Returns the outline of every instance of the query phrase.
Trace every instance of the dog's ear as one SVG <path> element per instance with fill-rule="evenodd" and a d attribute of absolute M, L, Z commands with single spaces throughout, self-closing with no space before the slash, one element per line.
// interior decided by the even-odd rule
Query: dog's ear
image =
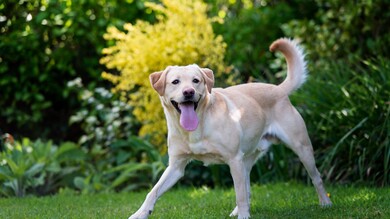
<path fill-rule="evenodd" d="M 165 83 L 166 73 L 168 69 L 167 67 L 167 69 L 163 71 L 155 72 L 149 75 L 150 82 L 153 88 L 157 91 L 160 96 L 163 96 L 165 91 Z"/>
<path fill-rule="evenodd" d="M 207 88 L 209 93 L 211 93 L 211 91 L 214 85 L 214 76 L 213 71 L 207 68 L 201 68 L 201 70 L 203 74 L 203 76 L 205 80 Z"/>

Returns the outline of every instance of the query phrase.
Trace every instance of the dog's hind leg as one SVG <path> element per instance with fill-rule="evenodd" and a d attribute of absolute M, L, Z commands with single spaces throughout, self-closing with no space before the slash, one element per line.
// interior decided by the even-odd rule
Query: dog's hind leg
<path fill-rule="evenodd" d="M 313 151 L 313 149 L 304 121 L 300 115 L 295 108 L 291 107 L 286 107 L 284 111 L 278 119 L 277 130 L 277 135 L 283 142 L 289 146 L 298 157 L 303 164 L 308 173 L 317 192 L 321 206 L 329 206 L 332 204 L 327 194 L 322 181 L 321 176 L 316 166 Z"/>
<path fill-rule="evenodd" d="M 291 147 L 293 151 L 297 154 L 304 166 L 308 173 L 317 192 L 321 206 L 329 206 L 332 204 L 327 194 L 322 181 L 321 176 L 317 168 L 316 169 L 315 161 L 313 153 L 313 149 L 311 144 L 304 145 L 296 142 L 295 146 Z"/>

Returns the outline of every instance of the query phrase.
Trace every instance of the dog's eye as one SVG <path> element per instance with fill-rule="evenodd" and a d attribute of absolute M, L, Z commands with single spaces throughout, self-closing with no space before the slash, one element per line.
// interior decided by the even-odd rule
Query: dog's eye
<path fill-rule="evenodd" d="M 179 84 L 180 81 L 178 79 L 174 79 L 176 80 L 172 81 L 172 84 L 176 85 Z"/>
<path fill-rule="evenodd" d="M 200 82 L 199 79 L 193 79 L 193 83 L 197 83 L 196 84 Z"/>

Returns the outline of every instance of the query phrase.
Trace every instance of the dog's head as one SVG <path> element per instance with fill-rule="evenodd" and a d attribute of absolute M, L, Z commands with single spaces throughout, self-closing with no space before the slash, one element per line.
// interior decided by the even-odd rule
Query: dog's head
<path fill-rule="evenodd" d="M 163 99 L 167 106 L 173 109 L 176 113 L 180 114 L 180 124 L 186 131 L 194 131 L 197 127 L 199 122 L 196 111 L 198 106 L 211 91 L 214 84 L 214 76 L 212 70 L 205 68 L 201 68 L 196 65 L 191 65 L 187 66 L 172 66 L 168 67 L 163 71 L 152 73 L 149 77 L 153 87 Z"/>

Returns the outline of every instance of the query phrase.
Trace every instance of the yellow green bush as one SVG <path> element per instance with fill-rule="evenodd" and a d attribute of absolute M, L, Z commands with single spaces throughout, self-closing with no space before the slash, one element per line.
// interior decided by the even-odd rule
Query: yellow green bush
<path fill-rule="evenodd" d="M 212 27 L 212 19 L 207 16 L 207 5 L 199 0 L 162 0 L 162 5 L 148 2 L 144 4 L 156 14 L 157 22 L 153 24 L 143 21 L 138 21 L 134 24 L 124 24 L 124 32 L 114 27 L 109 27 L 104 37 L 108 41 L 115 41 L 114 45 L 103 50 L 104 57 L 99 61 L 118 74 L 103 72 L 101 76 L 114 84 L 113 92 L 119 92 L 124 100 L 134 107 L 134 115 L 141 123 L 140 136 L 150 136 L 154 144 L 158 145 L 160 149 L 164 148 L 167 129 L 162 108 L 158 96 L 149 83 L 148 77 L 150 73 L 162 70 L 171 65 L 184 65 L 196 63 L 201 66 L 213 69 L 217 76 L 224 72 L 224 65 L 223 61 L 226 47 L 221 36 L 215 36 Z"/>

